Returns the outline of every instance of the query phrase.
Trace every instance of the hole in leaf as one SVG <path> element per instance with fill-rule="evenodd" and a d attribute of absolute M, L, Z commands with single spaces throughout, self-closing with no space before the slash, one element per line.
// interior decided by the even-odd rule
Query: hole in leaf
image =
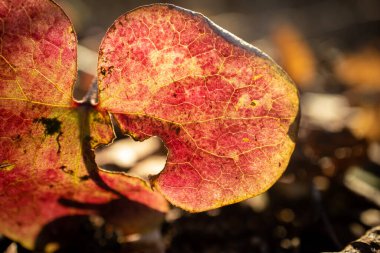
<path fill-rule="evenodd" d="M 113 172 L 121 172 L 134 177 L 138 177 L 149 183 L 149 177 L 159 174 L 164 169 L 166 162 L 168 152 L 162 140 L 158 137 L 153 137 L 141 142 L 135 141 L 131 138 L 116 139 L 111 145 L 100 148 L 95 151 L 96 161 L 99 167 L 105 170 Z"/>
<path fill-rule="evenodd" d="M 77 80 L 74 86 L 73 97 L 74 101 L 81 103 L 85 102 L 89 102 L 92 104 L 97 104 L 97 85 L 95 77 L 97 76 L 97 63 L 98 53 L 82 45 L 78 45 L 78 50 L 77 54 L 78 60 L 78 73 Z"/>

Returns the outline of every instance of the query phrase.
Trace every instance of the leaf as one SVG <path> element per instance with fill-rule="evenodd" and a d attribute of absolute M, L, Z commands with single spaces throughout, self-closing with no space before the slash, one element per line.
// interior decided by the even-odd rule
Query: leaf
<path fill-rule="evenodd" d="M 282 65 L 287 72 L 290 76 L 300 87 L 304 89 L 309 88 L 315 79 L 317 74 L 317 61 L 315 57 L 311 47 L 300 31 L 294 25 L 288 24 L 280 24 L 274 31 L 272 36 L 274 44 L 278 51 L 279 57 Z"/>
<path fill-rule="evenodd" d="M 348 127 L 356 138 L 361 139 L 365 138 L 370 142 L 374 141 L 375 142 L 380 141 L 380 130 L 378 126 L 378 120 L 380 116 L 380 105 L 364 105 L 356 109 L 355 113 L 351 116 L 348 123 Z"/>
<path fill-rule="evenodd" d="M 163 213 L 167 208 L 166 202 L 159 194 L 152 193 L 140 180 L 98 171 L 95 163 L 92 149 L 101 144 L 109 143 L 114 138 L 109 116 L 95 111 L 85 106 L 79 106 L 72 101 L 71 90 L 76 77 L 76 38 L 70 21 L 60 8 L 52 2 L 47 0 L 8 1 L 0 0 L 0 168 L 0 233 L 12 239 L 20 242 L 29 249 L 36 247 L 34 242 L 41 238 L 44 227 L 62 217 L 72 217 L 76 215 L 100 215 L 113 224 L 145 206 L 146 214 Z M 138 224 L 139 217 L 132 217 L 136 220 L 127 224 L 129 232 L 136 232 L 148 223 Z M 125 229 L 126 224 L 121 224 L 121 229 Z"/>
<path fill-rule="evenodd" d="M 380 226 L 376 226 L 366 231 L 366 233 L 358 239 L 354 241 L 349 243 L 342 251 L 339 251 L 339 253 L 358 253 L 373 252 L 377 252 L 380 248 Z"/>
<path fill-rule="evenodd" d="M 152 185 L 172 203 L 184 209 L 196 212 L 210 209 L 237 202 L 257 195 L 267 190 L 281 175 L 287 166 L 290 156 L 293 151 L 297 125 L 298 103 L 297 89 L 284 72 L 267 56 L 252 46 L 219 27 L 200 14 L 167 4 L 157 4 L 139 8 L 118 18 L 108 31 L 101 45 L 98 67 L 99 83 L 99 109 L 112 113 L 124 132 L 139 140 L 143 140 L 151 136 L 160 136 L 170 151 L 165 169 L 151 180 Z"/>
<path fill-rule="evenodd" d="M 350 86 L 356 90 L 360 91 L 375 92 L 380 90 L 380 74 L 379 70 L 380 66 L 380 50 L 372 46 L 366 46 L 353 53 L 347 54 L 344 55 L 334 62 L 334 71 L 337 78 L 346 85 Z"/>

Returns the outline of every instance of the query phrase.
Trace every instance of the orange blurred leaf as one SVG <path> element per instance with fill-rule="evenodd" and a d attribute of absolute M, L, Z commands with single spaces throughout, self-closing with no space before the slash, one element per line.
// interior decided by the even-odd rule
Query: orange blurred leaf
<path fill-rule="evenodd" d="M 376 49 L 372 47 L 365 47 L 354 53 L 344 55 L 336 61 L 334 68 L 337 78 L 347 85 L 348 85 L 356 89 L 371 91 L 372 90 L 380 90 L 380 50 Z"/>
<path fill-rule="evenodd" d="M 298 86 L 306 88 L 314 81 L 316 74 L 316 60 L 313 52 L 310 46 L 301 33 L 295 26 L 288 24 L 281 24 L 275 30 L 272 36 L 275 45 L 278 50 L 279 58 L 281 64 Z"/>

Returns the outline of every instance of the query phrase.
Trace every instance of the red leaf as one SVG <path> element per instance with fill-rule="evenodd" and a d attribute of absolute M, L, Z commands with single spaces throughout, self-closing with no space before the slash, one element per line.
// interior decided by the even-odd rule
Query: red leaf
<path fill-rule="evenodd" d="M 76 77 L 76 38 L 70 22 L 66 16 L 59 7 L 49 1 L 6 1 L 2 0 L 0 4 L 4 16 L 1 20 L 2 26 L 0 26 L 1 46 L 0 65 L 2 69 L 6 69 L 6 78 L 2 77 L 0 85 L 0 97 L 10 99 L 65 106 L 72 104 L 71 93 L 71 87 Z M 39 84 L 39 89 L 29 83 Z"/>
<path fill-rule="evenodd" d="M 166 167 L 160 174 L 152 179 L 152 184 L 172 203 L 190 211 L 201 211 L 240 201 L 264 192 L 277 180 L 286 168 L 295 144 L 294 139 L 296 134 L 298 107 L 298 95 L 294 84 L 280 68 L 262 52 L 219 27 L 202 15 L 171 5 L 160 4 L 142 7 L 128 13 L 117 19 L 106 35 L 101 45 L 98 69 L 99 73 L 100 103 L 99 108 L 113 113 L 125 132 L 140 140 L 156 135 L 163 139 L 169 151 Z"/>
<path fill-rule="evenodd" d="M 0 233 L 12 239 L 20 242 L 26 247 L 31 249 L 35 247 L 34 243 L 44 227 L 59 218 L 76 215 L 91 214 L 103 216 L 108 222 L 113 223 L 130 232 L 135 232 L 149 225 L 145 217 L 137 217 L 134 212 L 138 209 L 148 215 L 164 212 L 167 208 L 166 202 L 159 194 L 151 192 L 140 180 L 98 171 L 95 163 L 92 149 L 102 143 L 110 143 L 114 137 L 108 115 L 79 107 L 72 101 L 71 90 L 76 77 L 76 38 L 70 21 L 59 7 L 49 0 L 0 0 L 0 152 Z M 116 224 L 122 219 L 133 220 L 128 223 Z M 88 205 L 92 208 L 80 208 Z"/>

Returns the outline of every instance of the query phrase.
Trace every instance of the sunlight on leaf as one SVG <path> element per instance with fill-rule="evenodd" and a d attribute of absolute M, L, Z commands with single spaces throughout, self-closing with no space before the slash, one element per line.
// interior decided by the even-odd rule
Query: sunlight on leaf
<path fill-rule="evenodd" d="M 142 7 L 121 16 L 109 29 L 101 45 L 98 69 L 99 81 L 99 104 L 98 108 L 112 113 L 124 132 L 139 140 L 143 140 L 153 136 L 159 136 L 164 142 L 169 151 L 166 167 L 160 174 L 151 179 L 151 184 L 173 204 L 190 211 L 202 211 L 237 202 L 259 194 L 267 190 L 280 176 L 286 168 L 293 149 L 297 126 L 298 100 L 297 90 L 292 82 L 282 70 L 270 59 L 257 49 L 217 26 L 202 15 L 171 5 L 162 4 Z"/>
<path fill-rule="evenodd" d="M 100 215 L 120 229 L 135 233 L 143 229 L 149 228 L 149 221 L 153 224 L 162 219 L 167 207 L 166 201 L 158 194 L 151 192 L 140 180 L 118 175 L 99 172 L 94 161 L 93 148 L 111 142 L 114 137 L 108 114 L 97 112 L 85 106 L 79 106 L 72 101 L 71 89 L 76 78 L 76 38 L 70 21 L 57 5 L 48 0 L 8 1 L 0 0 L 0 130 L 0 202 L 2 208 L 0 212 L 0 233 L 31 249 L 38 246 L 34 242 L 43 237 L 44 228 L 52 226 L 56 219 L 78 215 Z M 134 217 L 136 210 L 146 213 L 144 220 Z M 124 219 L 128 220 L 120 224 L 116 221 Z"/>

